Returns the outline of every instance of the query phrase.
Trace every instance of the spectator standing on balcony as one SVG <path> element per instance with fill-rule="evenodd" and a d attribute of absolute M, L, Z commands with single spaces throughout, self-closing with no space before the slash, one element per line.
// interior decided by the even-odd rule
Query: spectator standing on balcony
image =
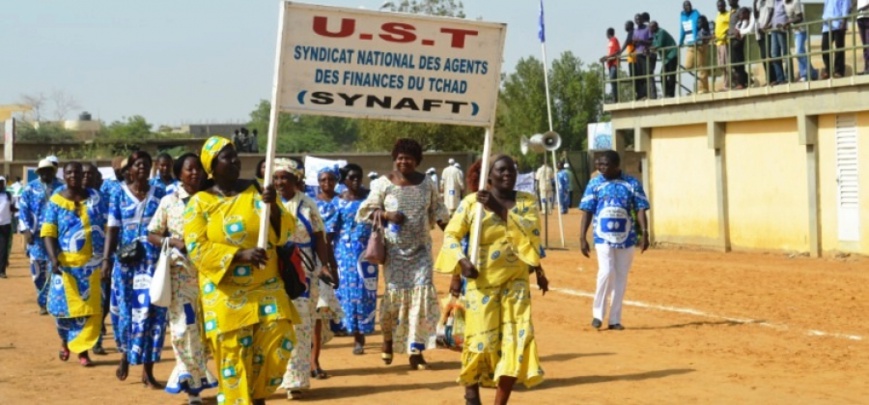
<path fill-rule="evenodd" d="M 658 57 L 657 53 L 650 50 L 648 53 L 649 65 L 649 75 L 653 75 L 656 70 L 657 66 Z M 649 96 L 653 99 L 657 99 L 658 97 L 656 81 L 652 78 L 651 83 Z M 650 27 L 650 21 L 651 23 L 650 15 L 648 12 L 641 13 L 643 23 Z M 654 39 L 654 35 L 651 33 L 649 47 L 651 47 L 651 43 Z"/>
<path fill-rule="evenodd" d="M 730 20 L 731 14 L 727 9 L 727 3 L 723 0 L 717 0 L 717 7 L 718 13 L 715 20 L 715 27 L 714 31 L 717 54 L 717 61 L 719 69 L 722 75 L 723 85 L 723 90 L 729 89 L 730 84 L 729 75 L 727 67 L 729 58 L 729 42 L 728 34 L 730 27 Z"/>
<path fill-rule="evenodd" d="M 689 70 L 694 69 L 699 69 L 696 73 L 697 92 L 701 94 L 708 92 L 708 72 L 703 68 L 706 66 L 707 58 L 706 48 L 699 40 L 699 25 L 700 13 L 696 10 L 694 10 L 690 1 L 684 1 L 681 15 L 679 47 L 686 47 L 685 68 Z"/>
<path fill-rule="evenodd" d="M 736 24 L 731 37 L 731 48 L 732 52 L 731 57 L 733 68 L 732 84 L 734 89 L 743 89 L 748 86 L 748 76 L 745 64 L 745 41 L 746 37 L 754 33 L 754 22 L 751 11 L 748 7 L 743 7 L 738 10 Z"/>
<path fill-rule="evenodd" d="M 865 13 L 860 17 L 858 18 L 857 23 L 859 30 L 861 40 L 864 47 L 863 51 L 864 65 L 864 69 L 861 75 L 865 75 L 869 74 L 869 0 L 857 0 L 857 6 L 858 12 Z"/>
<path fill-rule="evenodd" d="M 787 22 L 784 28 L 792 29 L 794 33 L 794 39 L 798 62 L 798 80 L 802 81 L 806 81 L 809 74 L 813 80 L 817 79 L 818 73 L 811 65 L 810 59 L 806 54 L 806 45 L 808 34 L 805 26 L 791 27 L 795 24 L 801 24 L 804 20 L 804 7 L 800 0 L 785 0 L 784 5 L 787 17 Z"/>
<path fill-rule="evenodd" d="M 607 29 L 606 34 L 608 41 L 608 46 L 607 55 L 601 58 L 600 62 L 606 66 L 610 83 L 613 102 L 617 104 L 619 100 L 618 87 L 619 56 L 621 47 L 619 42 L 615 35 L 615 30 L 611 27 Z"/>
<path fill-rule="evenodd" d="M 831 63 L 830 59 L 831 41 L 836 49 L 832 63 L 832 76 L 835 78 L 843 77 L 845 73 L 845 53 L 843 49 L 845 40 L 845 33 L 847 29 L 847 22 L 845 18 L 850 12 L 851 0 L 825 0 L 822 18 L 824 21 L 822 31 L 822 43 L 823 59 L 825 67 L 825 79 L 831 74 Z"/>
<path fill-rule="evenodd" d="M 761 59 L 766 59 L 770 54 L 770 41 L 767 40 L 769 36 L 768 32 L 772 25 L 772 18 L 774 10 L 774 0 L 755 0 L 754 6 L 755 20 L 755 30 L 756 38 L 760 51 Z M 768 62 L 763 62 L 767 84 L 772 84 L 775 80 L 772 68 Z"/>
<path fill-rule="evenodd" d="M 633 21 L 628 20 L 625 24 L 625 30 L 627 34 L 625 41 L 622 43 L 622 47 L 615 57 L 617 58 L 626 53 L 626 60 L 628 64 L 628 71 L 629 75 L 632 79 L 632 88 L 635 88 L 634 82 L 635 72 L 635 62 L 636 62 L 634 38 L 634 31 L 635 27 Z"/>
<path fill-rule="evenodd" d="M 676 79 L 676 71 L 678 67 L 678 50 L 674 38 L 665 30 L 660 28 L 656 21 L 650 22 L 650 30 L 653 35 L 652 51 L 660 53 L 663 64 L 661 74 L 664 97 L 670 98 L 675 97 Z"/>
<path fill-rule="evenodd" d="M 637 78 L 635 82 L 635 91 L 637 96 L 637 100 L 644 100 L 648 98 L 649 92 L 649 81 L 647 76 L 653 73 L 650 68 L 649 53 L 648 51 L 652 41 L 652 36 L 648 26 L 645 23 L 641 14 L 636 14 L 634 20 L 636 27 L 633 34 L 636 56 L 634 71 Z"/>
<path fill-rule="evenodd" d="M 786 83 L 790 81 L 791 69 L 785 70 L 784 62 L 789 55 L 788 32 L 789 27 L 787 13 L 785 7 L 785 0 L 775 0 L 772 21 L 772 26 L 769 32 L 770 46 L 770 57 L 775 59 L 770 62 L 770 66 L 773 72 L 773 85 L 777 85 Z"/>

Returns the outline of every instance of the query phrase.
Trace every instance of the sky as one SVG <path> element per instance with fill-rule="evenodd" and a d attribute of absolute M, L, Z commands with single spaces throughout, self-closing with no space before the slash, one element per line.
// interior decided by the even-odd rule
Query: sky
<path fill-rule="evenodd" d="M 153 124 L 176 126 L 189 123 L 245 122 L 259 101 L 270 97 L 278 19 L 279 0 L 158 0 L 136 1 L 100 0 L 17 0 L 4 7 L 4 18 L 0 26 L 0 105 L 19 102 L 24 94 L 61 92 L 73 98 L 96 119 L 109 122 L 140 114 Z M 550 61 L 568 50 L 590 64 L 606 51 L 605 28 L 614 27 L 620 40 L 624 38 L 623 23 L 638 12 L 646 11 L 676 37 L 682 0 L 641 1 L 637 0 L 544 0 L 546 26 L 547 56 Z M 464 0 L 465 13 L 469 18 L 508 24 L 503 69 L 510 74 L 520 58 L 531 56 L 541 59 L 541 48 L 537 36 L 538 0 Z M 307 0 L 306 3 L 376 10 L 383 4 L 383 0 Z M 695 8 L 708 15 L 715 14 L 715 1 L 694 1 Z M 73 119 L 79 111 L 74 111 L 66 119 Z"/>

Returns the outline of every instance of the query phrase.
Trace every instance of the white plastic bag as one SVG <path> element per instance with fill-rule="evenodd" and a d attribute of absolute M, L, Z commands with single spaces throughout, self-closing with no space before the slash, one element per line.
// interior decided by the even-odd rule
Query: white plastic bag
<path fill-rule="evenodd" d="M 155 266 L 154 274 L 153 274 L 149 290 L 150 304 L 161 307 L 168 307 L 171 303 L 171 255 L 171 249 L 168 242 L 170 238 L 166 237 L 163 242 L 158 260 Z"/>

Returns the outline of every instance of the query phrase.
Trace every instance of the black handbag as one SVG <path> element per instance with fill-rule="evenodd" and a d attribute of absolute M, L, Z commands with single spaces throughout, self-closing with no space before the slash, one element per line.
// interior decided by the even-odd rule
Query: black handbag
<path fill-rule="evenodd" d="M 301 253 L 298 247 L 293 245 L 277 247 L 278 265 L 279 274 L 284 283 L 284 290 L 291 300 L 301 297 L 307 290 L 306 279 L 302 264 Z"/>
<path fill-rule="evenodd" d="M 144 257 L 145 253 L 145 249 L 140 240 L 136 239 L 131 243 L 120 247 L 117 252 L 117 258 L 120 263 L 128 266 L 138 264 Z"/>
<path fill-rule="evenodd" d="M 137 209 L 137 213 L 136 220 L 138 225 L 137 228 L 137 238 L 132 242 L 119 247 L 117 251 L 117 260 L 122 264 L 128 266 L 137 264 L 145 258 L 145 248 L 138 236 L 141 230 L 142 224 L 142 220 L 147 203 L 147 201 L 153 191 L 153 186 L 149 191 L 144 201 L 140 202 L 140 206 Z M 125 184 L 123 187 L 127 187 Z"/>

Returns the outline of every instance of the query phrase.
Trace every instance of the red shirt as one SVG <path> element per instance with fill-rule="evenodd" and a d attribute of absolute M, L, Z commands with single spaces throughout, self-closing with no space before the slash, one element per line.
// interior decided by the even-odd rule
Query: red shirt
<path fill-rule="evenodd" d="M 610 56 L 617 54 L 621 48 L 620 44 L 617 38 L 614 36 L 609 39 L 608 47 L 608 51 L 607 55 Z M 608 67 L 617 67 L 619 63 L 618 57 L 613 59 L 607 60 L 606 65 Z"/>

